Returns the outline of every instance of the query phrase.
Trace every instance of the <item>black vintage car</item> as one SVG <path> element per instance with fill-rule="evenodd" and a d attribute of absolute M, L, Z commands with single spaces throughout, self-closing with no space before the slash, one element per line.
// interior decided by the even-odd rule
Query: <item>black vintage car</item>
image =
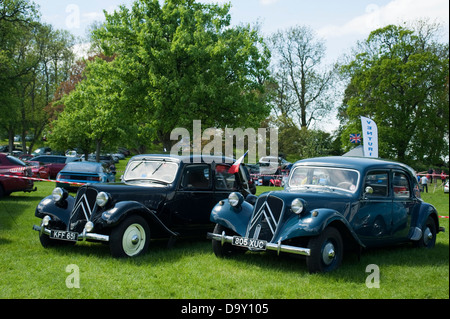
<path fill-rule="evenodd" d="M 265 192 L 258 197 L 252 196 L 245 198 L 238 193 L 231 193 L 227 200 L 222 200 L 212 209 L 211 220 L 217 224 L 213 232 L 207 235 L 212 241 L 213 250 L 216 256 L 222 257 L 251 250 L 256 251 L 270 250 L 306 256 L 306 263 L 310 272 L 326 272 L 336 269 L 342 261 L 344 250 L 352 249 L 358 251 L 362 248 L 410 242 L 419 247 L 434 248 L 437 233 L 445 230 L 439 226 L 438 214 L 435 208 L 421 199 L 416 176 L 413 170 L 404 164 L 378 159 L 342 157 L 325 157 L 302 160 L 294 164 L 283 191 Z"/>
<path fill-rule="evenodd" d="M 213 226 L 209 218 L 212 207 L 220 200 L 226 198 L 232 192 L 237 192 L 245 196 L 256 191 L 249 181 L 249 175 L 244 165 L 240 166 L 237 174 L 228 173 L 233 161 L 229 158 L 209 156 L 191 156 L 181 157 L 166 155 L 139 155 L 131 158 L 125 170 L 121 183 L 109 184 L 86 184 L 79 189 L 75 198 L 69 195 L 64 189 L 57 187 L 50 196 L 43 199 L 36 208 L 35 216 L 42 219 L 41 225 L 32 227 L 38 231 L 41 244 L 45 247 L 66 242 L 72 243 L 83 240 L 109 242 L 111 254 L 115 257 L 137 256 L 145 252 L 148 248 L 150 238 L 167 238 L 172 240 L 180 237 L 198 235 L 204 236 Z"/>

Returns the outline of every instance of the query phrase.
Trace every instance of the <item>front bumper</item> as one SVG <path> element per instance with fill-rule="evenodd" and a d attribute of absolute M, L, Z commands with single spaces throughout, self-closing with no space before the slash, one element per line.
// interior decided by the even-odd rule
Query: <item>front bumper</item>
<path fill-rule="evenodd" d="M 83 232 L 78 234 L 78 241 L 91 240 L 106 242 L 109 242 L 109 236 L 107 235 L 92 233 L 87 232 L 84 228 Z M 41 236 L 43 234 L 49 235 L 51 234 L 51 230 L 47 228 L 43 225 L 41 223 L 41 226 L 33 225 L 33 230 L 40 232 Z"/>
<path fill-rule="evenodd" d="M 278 256 L 280 252 L 284 252 L 289 253 L 306 256 L 310 256 L 310 250 L 311 249 L 294 246 L 286 245 L 282 245 L 280 240 L 278 243 L 267 243 L 266 246 L 266 250 L 270 250 L 277 251 Z M 220 234 L 211 233 L 207 232 L 207 238 L 213 240 L 220 241 L 222 245 L 225 243 L 232 243 L 233 241 L 233 236 L 227 236 L 224 231 Z"/>

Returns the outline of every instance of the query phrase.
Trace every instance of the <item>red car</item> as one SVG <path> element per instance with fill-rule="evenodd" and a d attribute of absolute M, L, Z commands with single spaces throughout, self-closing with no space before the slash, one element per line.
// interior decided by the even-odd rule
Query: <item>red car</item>
<path fill-rule="evenodd" d="M 32 174 L 33 177 L 45 179 L 49 179 L 50 172 L 50 168 L 48 167 L 43 163 L 36 161 L 26 161 L 26 164 L 31 168 Z"/>
<path fill-rule="evenodd" d="M 27 167 L 25 163 L 18 159 L 12 156 L 0 153 L 0 198 L 13 192 L 21 191 L 28 192 L 35 191 L 34 185 L 32 180 L 25 179 L 21 178 L 15 178 L 3 176 L 4 175 L 11 175 L 27 177 L 32 175 L 31 169 Z"/>
<path fill-rule="evenodd" d="M 63 169 L 67 163 L 74 161 L 80 161 L 80 159 L 75 157 L 70 157 L 54 155 L 41 155 L 35 157 L 30 160 L 33 161 L 38 161 L 45 164 L 45 166 L 49 168 L 49 178 L 52 179 L 56 179 L 56 177 L 59 172 L 59 171 Z"/>

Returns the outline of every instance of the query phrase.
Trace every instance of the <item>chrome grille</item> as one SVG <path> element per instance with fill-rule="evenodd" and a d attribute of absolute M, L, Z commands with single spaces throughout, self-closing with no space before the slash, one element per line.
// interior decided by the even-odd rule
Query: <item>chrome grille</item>
<path fill-rule="evenodd" d="M 248 228 L 246 237 L 251 238 L 264 240 L 271 241 L 273 238 L 283 214 L 284 202 L 280 198 L 268 195 L 269 196 L 261 196 L 256 203 L 250 223 Z"/>
<path fill-rule="evenodd" d="M 83 230 L 85 223 L 89 220 L 91 216 L 94 212 L 96 208 L 96 201 L 97 191 L 98 190 L 86 187 L 81 187 L 78 191 L 74 207 L 71 214 L 69 222 L 69 230 L 77 232 L 81 232 Z"/>

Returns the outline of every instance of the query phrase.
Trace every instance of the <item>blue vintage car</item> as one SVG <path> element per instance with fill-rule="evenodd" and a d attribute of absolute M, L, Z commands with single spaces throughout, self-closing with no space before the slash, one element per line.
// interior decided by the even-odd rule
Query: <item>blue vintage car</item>
<path fill-rule="evenodd" d="M 359 252 L 362 248 L 410 242 L 419 247 L 434 248 L 437 233 L 446 229 L 439 227 L 438 215 L 435 208 L 421 199 L 417 179 L 413 170 L 405 164 L 385 160 L 348 157 L 324 157 L 298 161 L 293 166 L 284 190 L 263 193 L 258 197 L 250 195 L 245 198 L 239 193 L 231 193 L 227 199 L 221 201 L 213 208 L 210 219 L 216 224 L 213 233 L 208 233 L 207 237 L 212 239 L 213 249 L 216 256 L 223 257 L 247 251 L 261 251 L 270 250 L 306 256 L 306 264 L 310 272 L 328 272 L 339 267 L 343 257 L 344 250 L 352 249 Z"/>

